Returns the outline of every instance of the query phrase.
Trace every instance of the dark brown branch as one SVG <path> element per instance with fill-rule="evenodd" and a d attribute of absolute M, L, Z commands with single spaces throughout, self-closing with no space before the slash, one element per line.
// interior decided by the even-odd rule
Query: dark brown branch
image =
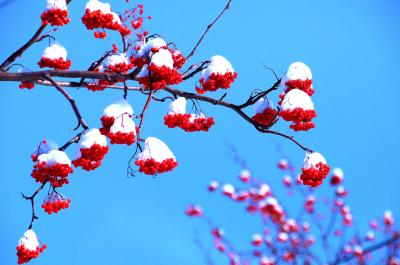
<path fill-rule="evenodd" d="M 47 179 L 46 181 L 42 183 L 42 184 L 31 196 L 27 196 L 23 194 L 22 195 L 24 199 L 29 200 L 31 201 L 32 213 L 31 221 L 28 227 L 28 229 L 31 229 L 33 225 L 33 222 L 38 218 L 35 213 L 35 207 L 34 200 L 35 198 L 38 194 L 44 187 L 47 183 Z"/>
<path fill-rule="evenodd" d="M 41 25 L 39 28 L 29 40 L 21 47 L 16 51 L 9 56 L 0 66 L 0 71 L 4 71 L 4 70 L 7 66 L 13 62 L 19 57 L 31 46 L 36 42 L 43 31 L 46 27 L 46 25 Z"/>
<path fill-rule="evenodd" d="M 205 36 L 208 32 L 214 25 L 223 15 L 229 8 L 232 1 L 233 0 L 229 0 L 225 7 L 220 13 L 214 20 L 211 24 L 208 25 L 205 31 L 195 46 L 190 53 L 186 58 L 187 59 L 194 55 L 194 54 L 196 50 L 199 46 L 203 40 Z"/>
<path fill-rule="evenodd" d="M 111 81 L 124 80 L 131 79 L 126 75 L 114 73 L 103 73 L 91 71 L 76 71 L 54 70 L 48 70 L 44 71 L 24 72 L 18 73 L 14 73 L 0 72 L 0 81 L 30 81 L 34 82 L 35 81 L 42 80 L 44 75 L 47 75 L 51 77 L 79 78 L 101 79 Z"/>
<path fill-rule="evenodd" d="M 69 102 L 76 116 L 78 121 L 78 125 L 76 126 L 75 130 L 80 127 L 81 125 L 84 130 L 88 129 L 89 127 L 83 118 L 79 110 L 76 105 L 75 101 L 62 87 L 58 85 L 58 83 L 53 80 L 50 76 L 46 75 L 44 75 L 44 78 L 49 80 L 54 86 Z"/>
<path fill-rule="evenodd" d="M 193 99 L 225 107 L 234 111 L 249 123 L 253 125 L 260 132 L 277 135 L 288 139 L 297 145 L 303 150 L 307 152 L 312 152 L 312 150 L 306 147 L 301 144 L 291 136 L 278 132 L 270 130 L 270 128 L 274 123 L 268 126 L 260 124 L 255 121 L 245 113 L 242 109 L 256 103 L 258 99 L 277 89 L 280 83 L 279 79 L 272 87 L 265 91 L 252 96 L 243 104 L 238 105 L 222 100 L 225 98 L 216 99 L 202 95 L 192 93 L 179 90 L 169 87 L 165 87 L 163 90 L 173 95 L 174 97 L 179 96 L 189 99 Z M 86 77 L 94 79 L 113 80 L 133 80 L 129 75 L 125 75 L 109 73 L 102 73 L 86 71 L 69 71 L 51 70 L 49 71 L 30 72 L 22 73 L 5 73 L 0 72 L 0 81 L 18 81 L 27 80 L 39 83 L 45 85 L 49 85 L 49 83 L 43 80 L 43 75 L 76 78 Z M 65 84 L 65 86 L 76 87 L 84 86 L 84 83 L 80 84 L 76 82 L 57 82 L 53 81 L 61 87 L 61 84 Z M 118 86 L 114 85 L 109 88 L 125 90 L 125 86 Z M 137 90 L 142 92 L 141 87 L 128 87 L 127 90 Z"/>
<path fill-rule="evenodd" d="M 140 140 L 140 135 L 141 129 L 143 125 L 144 120 L 146 111 L 147 110 L 150 103 L 153 97 L 153 90 L 150 90 L 150 92 L 147 99 L 145 104 L 143 108 L 143 110 L 140 116 L 140 121 L 137 132 L 139 140 Z"/>

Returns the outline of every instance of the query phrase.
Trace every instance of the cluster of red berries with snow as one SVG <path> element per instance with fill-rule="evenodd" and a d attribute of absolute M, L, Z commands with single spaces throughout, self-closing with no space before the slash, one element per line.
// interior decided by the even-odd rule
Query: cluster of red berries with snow
<path fill-rule="evenodd" d="M 89 0 L 86 4 L 86 10 L 84 15 L 81 20 L 88 30 L 97 30 L 94 34 L 96 38 L 102 38 L 106 37 L 105 29 L 117 31 L 123 36 L 127 36 L 131 33 L 130 29 L 122 24 L 120 17 L 116 13 L 112 11 L 109 3 L 103 3 L 97 0 Z"/>
<path fill-rule="evenodd" d="M 68 10 L 66 0 L 47 0 L 46 8 L 45 11 L 41 14 L 42 24 L 45 25 L 50 24 L 53 26 L 62 26 L 66 25 L 71 21 L 68 17 Z"/>
<path fill-rule="evenodd" d="M 255 121 L 265 126 L 272 126 L 277 120 L 277 112 L 270 101 L 266 98 L 261 98 L 256 102 L 255 109 L 255 115 L 251 118 Z"/>
<path fill-rule="evenodd" d="M 44 183 L 48 181 L 55 187 L 60 187 L 65 184 L 69 183 L 67 176 L 74 171 L 71 166 L 71 162 L 65 152 L 57 150 L 52 150 L 47 153 L 40 154 L 37 158 L 34 158 L 34 162 L 38 162 L 34 166 L 34 168 L 31 175 L 37 182 Z"/>
<path fill-rule="evenodd" d="M 83 135 L 78 143 L 78 147 L 79 151 L 76 159 L 71 162 L 76 167 L 82 167 L 83 169 L 88 171 L 96 169 L 101 165 L 103 159 L 107 153 L 109 149 L 107 145 L 107 141 L 105 136 L 101 134 L 98 129 L 91 129 Z"/>
<path fill-rule="evenodd" d="M 148 175 L 154 175 L 165 172 L 172 171 L 178 164 L 174 155 L 171 151 L 166 144 L 159 139 L 154 137 L 148 137 L 145 141 L 145 147 L 143 151 L 137 157 L 135 164 L 139 167 L 139 171 L 144 173 Z"/>
<path fill-rule="evenodd" d="M 191 217 L 201 217 L 203 215 L 203 211 L 201 207 L 202 206 L 196 205 L 189 205 L 186 209 L 185 211 L 186 215 L 190 216 Z"/>
<path fill-rule="evenodd" d="M 164 118 L 164 124 L 170 128 L 174 128 L 178 127 L 182 129 L 187 132 L 204 131 L 208 131 L 211 126 L 215 124 L 213 117 L 207 117 L 201 113 L 197 115 L 195 114 L 186 114 L 186 105 L 187 101 L 184 97 L 180 97 L 175 100 L 170 104 L 168 114 Z"/>
<path fill-rule="evenodd" d="M 295 62 L 290 65 L 285 75 L 281 80 L 281 84 L 285 91 L 280 95 L 281 101 L 279 104 L 282 110 L 279 112 L 279 116 L 283 118 L 284 120 L 293 122 L 289 127 L 295 131 L 306 131 L 315 127 L 314 123 L 312 121 L 316 114 L 313 103 L 310 97 L 314 92 L 311 85 L 312 81 L 312 76 L 311 71 L 308 66 L 301 62 Z"/>
<path fill-rule="evenodd" d="M 103 127 L 99 129 L 101 133 L 109 138 L 111 144 L 125 144 L 130 145 L 136 142 L 136 127 L 134 121 L 132 120 L 133 110 L 132 106 L 124 99 L 117 101 L 110 105 L 105 108 L 101 120 Z"/>
<path fill-rule="evenodd" d="M 42 68 L 49 67 L 47 68 L 52 68 L 60 70 L 67 70 L 69 69 L 71 65 L 71 61 L 67 59 L 67 53 L 66 49 L 62 46 L 58 44 L 52 44 L 44 50 L 41 59 L 38 63 L 41 69 Z"/>
<path fill-rule="evenodd" d="M 142 68 L 138 75 L 138 80 L 145 88 L 157 90 L 162 89 L 168 85 L 174 85 L 182 82 L 182 75 L 177 71 L 182 67 L 185 62 L 185 60 L 182 55 L 178 50 L 173 50 L 167 46 L 166 42 L 161 38 L 144 38 L 139 45 L 135 47 L 136 53 L 131 57 L 131 61 L 134 65 Z"/>
<path fill-rule="evenodd" d="M 116 53 L 106 57 L 104 63 L 97 67 L 94 71 L 96 72 L 117 73 L 122 74 L 126 74 L 129 70 L 133 68 L 133 64 L 130 63 L 128 58 L 127 58 L 125 53 L 121 53 L 117 54 L 117 48 L 113 51 Z M 115 82 L 104 80 L 97 80 L 90 83 L 87 83 L 86 86 L 87 89 L 93 91 L 102 91 L 109 86 L 114 84 Z"/>
<path fill-rule="evenodd" d="M 330 168 L 327 163 L 324 157 L 320 153 L 315 152 L 311 153 L 307 153 L 304 162 L 302 169 L 302 174 L 301 172 L 300 178 L 304 185 L 308 185 L 314 187 L 321 185 L 323 181 L 327 176 L 329 174 Z"/>
<path fill-rule="evenodd" d="M 237 77 L 237 73 L 234 70 L 231 64 L 227 59 L 219 55 L 217 55 L 210 58 L 210 61 L 206 68 L 202 71 L 201 76 L 200 83 L 200 87 L 195 87 L 198 94 L 203 94 L 207 91 L 215 91 L 219 89 L 228 89 Z"/>
<path fill-rule="evenodd" d="M 47 195 L 41 207 L 43 208 L 46 213 L 50 214 L 54 213 L 58 213 L 60 210 L 69 208 L 72 199 L 68 199 L 53 189 L 52 192 Z"/>
<path fill-rule="evenodd" d="M 46 249 L 46 245 L 44 244 L 40 244 L 34 231 L 30 229 L 24 233 L 23 237 L 19 240 L 18 245 L 16 248 L 17 249 L 18 263 L 18 264 L 22 264 L 28 262 L 32 259 L 36 258 Z"/>

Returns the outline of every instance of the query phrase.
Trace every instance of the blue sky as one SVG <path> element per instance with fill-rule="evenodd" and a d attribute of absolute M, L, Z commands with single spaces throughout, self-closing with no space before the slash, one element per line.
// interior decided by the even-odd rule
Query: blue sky
<path fill-rule="evenodd" d="M 399 216 L 399 153 L 400 117 L 398 113 L 400 54 L 399 19 L 400 5 L 396 0 L 373 1 L 357 0 L 351 1 L 283 0 L 279 1 L 233 1 L 231 9 L 209 34 L 192 60 L 193 64 L 218 53 L 229 59 L 239 75 L 226 99 L 238 103 L 244 100 L 254 88 L 267 88 L 273 84 L 275 78 L 261 64 L 266 64 L 282 75 L 290 62 L 303 61 L 312 68 L 316 92 L 313 99 L 318 115 L 315 129 L 309 132 L 296 134 L 297 139 L 308 146 L 323 153 L 331 166 L 340 166 L 345 172 L 346 186 L 350 191 L 348 202 L 352 209 L 354 217 L 362 229 L 372 217 L 380 217 L 384 210 L 391 209 Z M 61 191 L 72 199 L 71 209 L 50 217 L 38 209 L 40 218 L 33 228 L 48 246 L 48 251 L 30 264 L 133 264 L 150 265 L 203 264 L 202 256 L 193 243 L 193 232 L 196 227 L 206 233 L 200 223 L 186 218 L 182 213 L 187 204 L 195 202 L 202 204 L 209 215 L 213 216 L 216 223 L 224 224 L 234 241 L 247 243 L 249 236 L 260 227 L 258 222 L 242 214 L 244 210 L 223 199 L 208 195 L 205 188 L 210 179 L 218 179 L 224 182 L 235 182 L 239 169 L 231 160 L 225 142 L 233 144 L 247 160 L 252 170 L 260 177 L 268 181 L 276 192 L 285 194 L 280 186 L 281 175 L 274 167 L 280 157 L 276 150 L 276 144 L 300 167 L 305 153 L 291 143 L 278 137 L 260 134 L 233 113 L 217 107 L 202 104 L 203 111 L 215 117 L 216 125 L 209 133 L 188 134 L 166 128 L 161 122 L 169 103 L 151 105 L 143 131 L 144 135 L 159 137 L 167 143 L 178 158 L 180 165 L 174 172 L 153 178 L 142 175 L 132 178 L 125 178 L 126 165 L 134 147 L 113 146 L 102 167 L 94 172 L 89 173 L 78 170 L 70 177 L 71 183 Z M 20 197 L 20 192 L 29 193 L 38 187 L 30 176 L 32 166 L 30 156 L 36 144 L 43 138 L 50 138 L 61 144 L 72 137 L 75 118 L 66 101 L 52 87 L 38 87 L 31 91 L 19 91 L 17 83 L 0 83 L 0 118 L 2 122 L 0 136 L 2 140 L 0 190 L 0 264 L 16 263 L 15 246 L 29 223 L 30 205 Z M 226 3 L 222 0 L 188 1 L 179 0 L 167 1 L 143 1 L 146 14 L 154 16 L 147 29 L 175 43 L 185 54 L 189 53 L 207 25 Z M 60 43 L 67 47 L 74 69 L 83 69 L 119 39 L 113 32 L 105 41 L 95 40 L 79 21 L 84 9 L 84 1 L 73 1 L 70 6 L 72 24 L 58 30 L 55 36 Z M 29 38 L 38 26 L 44 5 L 33 1 L 17 0 L 0 10 L 1 32 L 0 55 L 1 61 Z M 92 126 L 99 126 L 99 119 L 105 106 L 123 95 L 117 91 L 93 93 L 84 89 L 68 89 L 74 97 L 88 123 Z M 33 46 L 19 62 L 31 69 L 37 69 L 36 63 L 47 44 L 43 42 Z M 146 98 L 130 93 L 129 100 L 138 113 L 142 107 Z M 112 2 L 114 10 L 122 11 L 126 5 L 124 0 Z M 290 198 L 280 199 L 288 208 L 297 204 Z M 277 124 L 277 129 L 290 134 L 287 123 Z M 329 186 L 325 183 L 320 189 L 321 194 L 330 194 Z M 189 82 L 180 88 L 194 91 L 194 82 Z M 68 152 L 72 157 L 75 150 L 71 148 Z M 277 93 L 271 99 L 276 101 Z"/>

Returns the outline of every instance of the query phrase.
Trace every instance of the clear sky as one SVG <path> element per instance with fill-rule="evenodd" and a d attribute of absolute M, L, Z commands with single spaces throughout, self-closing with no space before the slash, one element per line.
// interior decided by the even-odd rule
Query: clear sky
<path fill-rule="evenodd" d="M 318 115 L 314 131 L 295 134 L 302 143 L 324 154 L 330 165 L 343 168 L 354 218 L 362 229 L 371 218 L 380 216 L 387 209 L 392 209 L 399 218 L 399 152 L 400 118 L 398 109 L 400 70 L 400 4 L 394 0 L 352 0 L 322 1 L 318 0 L 233 1 L 231 9 L 209 34 L 193 59 L 193 63 L 219 53 L 229 59 L 239 75 L 226 99 L 238 103 L 244 100 L 253 89 L 270 87 L 275 79 L 261 64 L 274 68 L 281 76 L 292 61 L 303 61 L 312 68 L 316 92 L 313 98 Z M 90 173 L 78 170 L 70 177 L 71 183 L 61 190 L 72 199 L 71 209 L 49 216 L 38 208 L 39 219 L 34 227 L 41 240 L 49 246 L 46 252 L 30 264 L 108 264 L 112 265 L 129 264 L 152 265 L 203 264 L 202 256 L 193 243 L 194 230 L 197 226 L 206 233 L 201 224 L 184 216 L 182 211 L 188 203 L 199 202 L 217 223 L 223 224 L 235 242 L 247 242 L 251 234 L 259 228 L 258 223 L 243 214 L 243 209 L 225 200 L 208 195 L 205 189 L 209 180 L 214 178 L 226 182 L 236 180 L 238 169 L 229 156 L 226 142 L 233 144 L 247 160 L 252 170 L 259 176 L 268 181 L 276 192 L 284 194 L 280 184 L 281 176 L 274 166 L 280 155 L 275 151 L 278 144 L 297 166 L 301 165 L 305 153 L 291 143 L 278 137 L 259 133 L 232 112 L 202 103 L 203 110 L 216 119 L 216 126 L 207 133 L 188 134 L 164 127 L 162 118 L 169 104 L 151 104 L 143 131 L 144 135 L 159 137 L 167 143 L 175 154 L 180 164 L 171 174 L 162 174 L 155 179 L 141 174 L 134 178 L 126 178 L 126 165 L 134 147 L 113 146 L 100 169 Z M 17 83 L 0 83 L 0 110 L 2 149 L 0 156 L 0 264 L 16 264 L 15 246 L 29 223 L 30 205 L 20 197 L 20 192 L 30 193 L 38 186 L 29 175 L 33 167 L 29 157 L 36 145 L 42 138 L 49 138 L 61 144 L 72 138 L 75 119 L 66 101 L 51 87 L 36 87 L 33 91 L 19 90 Z M 149 32 L 161 34 L 167 41 L 175 42 L 185 55 L 189 52 L 207 25 L 225 4 L 225 0 L 186 1 L 182 0 L 160 1 L 143 1 L 146 14 L 154 16 L 148 26 Z M 84 1 L 72 1 L 69 9 L 73 23 L 59 29 L 54 35 L 60 43 L 67 47 L 74 69 L 84 69 L 114 42 L 118 44 L 120 38 L 112 32 L 105 41 L 93 40 L 93 33 L 86 30 L 80 20 L 84 10 Z M 1 31 L 0 56 L 1 61 L 28 39 L 38 27 L 45 1 L 16 0 L 0 10 Z M 75 98 L 89 125 L 98 126 L 104 106 L 123 95 L 117 91 L 93 93 L 84 89 L 68 89 Z M 38 69 L 36 63 L 47 44 L 43 42 L 34 45 L 19 62 L 31 69 Z M 146 98 L 131 93 L 128 98 L 138 113 Z M 113 9 L 120 12 L 126 7 L 125 0 L 112 1 Z M 187 82 L 182 88 L 194 92 L 194 82 Z M 281 200 L 287 207 L 296 203 L 289 197 Z M 291 134 L 286 122 L 276 128 Z M 329 193 L 328 183 L 320 187 L 322 193 Z M 76 149 L 72 148 L 68 152 L 72 157 Z"/>

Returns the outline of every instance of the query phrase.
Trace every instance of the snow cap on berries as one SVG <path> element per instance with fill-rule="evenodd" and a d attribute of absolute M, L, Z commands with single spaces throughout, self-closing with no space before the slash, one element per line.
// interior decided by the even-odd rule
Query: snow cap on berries
<path fill-rule="evenodd" d="M 273 103 L 266 98 L 262 97 L 264 98 L 260 98 L 255 104 L 255 113 L 263 113 L 265 109 L 274 109 Z"/>
<path fill-rule="evenodd" d="M 283 101 L 282 102 L 282 110 L 284 111 L 286 110 L 291 111 L 297 108 L 300 108 L 304 110 L 314 110 L 314 106 L 312 101 L 309 95 L 303 91 L 299 89 L 293 89 L 288 92 L 284 97 Z"/>
<path fill-rule="evenodd" d="M 106 137 L 100 133 L 100 131 L 96 128 L 95 128 L 88 130 L 86 133 L 82 135 L 80 140 L 78 144 L 79 148 L 90 148 L 92 145 L 97 144 L 102 146 L 106 146 L 107 144 Z"/>
<path fill-rule="evenodd" d="M 156 49 L 167 46 L 167 44 L 162 38 L 158 37 L 156 38 L 152 38 L 148 40 L 149 41 L 143 43 L 137 53 L 138 57 L 142 57 L 148 54 L 153 48 Z"/>
<path fill-rule="evenodd" d="M 67 5 L 66 0 L 47 0 L 46 6 L 46 10 L 54 9 L 58 9 L 67 10 Z"/>
<path fill-rule="evenodd" d="M 235 189 L 233 185 L 229 184 L 224 184 L 222 188 L 223 195 L 224 194 L 228 196 L 233 196 L 235 192 Z"/>
<path fill-rule="evenodd" d="M 285 90 L 287 89 L 286 82 L 293 80 L 301 80 L 303 81 L 308 80 L 312 80 L 312 74 L 310 69 L 307 65 L 302 62 L 295 62 L 291 64 L 290 64 L 285 74 L 282 78 L 281 80 L 281 84 Z"/>
<path fill-rule="evenodd" d="M 107 57 L 104 64 L 105 64 L 106 67 L 110 66 L 114 66 L 118 64 L 124 64 L 128 65 L 129 63 L 129 62 L 128 58 L 127 58 L 125 53 L 122 53 L 118 54 L 114 54 Z"/>
<path fill-rule="evenodd" d="M 202 78 L 204 78 L 204 82 L 206 82 L 213 73 L 215 74 L 219 74 L 223 75 L 230 72 L 231 73 L 235 72 L 231 64 L 227 59 L 222 56 L 218 55 L 216 55 L 212 57 L 211 56 L 210 63 L 207 67 L 207 68 L 202 71 Z"/>
<path fill-rule="evenodd" d="M 394 218 L 391 211 L 388 210 L 384 212 L 384 224 L 390 226 L 391 224 L 392 226 L 394 222 Z"/>
<path fill-rule="evenodd" d="M 303 168 L 307 169 L 310 168 L 315 168 L 319 162 L 326 165 L 327 163 L 325 159 L 321 154 L 317 152 L 312 152 L 314 153 L 307 153 L 305 158 L 304 161 Z"/>
<path fill-rule="evenodd" d="M 67 51 L 62 45 L 54 43 L 45 49 L 42 55 L 43 58 L 54 59 L 62 58 L 65 62 L 67 59 Z"/>
<path fill-rule="evenodd" d="M 25 248 L 31 251 L 36 251 L 39 246 L 40 245 L 35 232 L 31 229 L 29 229 L 24 233 L 23 237 L 19 240 L 18 245 L 24 245 Z"/>
<path fill-rule="evenodd" d="M 171 159 L 171 158 L 175 160 L 175 156 L 174 155 L 167 145 L 159 139 L 155 137 L 147 137 L 145 141 L 145 148 L 143 152 L 138 155 L 138 160 L 142 160 L 153 159 L 157 162 L 161 162 L 167 159 Z"/>
<path fill-rule="evenodd" d="M 97 144 L 101 146 L 107 146 L 107 141 L 105 136 L 100 133 L 99 129 L 95 128 L 93 129 L 91 129 L 81 136 L 81 138 L 79 142 L 78 143 L 78 150 L 82 149 L 86 149 L 89 148 L 95 144 Z M 81 152 L 79 150 L 78 157 L 78 159 L 81 155 Z"/>
<path fill-rule="evenodd" d="M 50 166 L 54 164 L 62 164 L 71 165 L 71 161 L 68 157 L 65 152 L 57 150 L 51 150 L 50 152 L 39 155 L 38 160 L 40 162 L 46 162 L 46 166 Z"/>
<path fill-rule="evenodd" d="M 118 117 L 123 115 L 124 114 L 133 115 L 133 109 L 132 107 L 127 100 L 123 99 L 116 101 L 104 109 L 104 116 L 117 118 Z"/>
<path fill-rule="evenodd" d="M 153 64 L 160 67 L 163 66 L 165 66 L 172 70 L 174 63 L 171 52 L 168 50 L 164 49 L 160 49 L 159 51 L 154 54 L 151 58 L 151 64 Z"/>
<path fill-rule="evenodd" d="M 122 133 L 128 133 L 126 134 L 133 133 L 136 137 L 136 126 L 134 121 L 129 117 L 120 116 L 116 118 L 113 124 L 110 128 L 110 132 L 111 134 Z"/>
<path fill-rule="evenodd" d="M 186 98 L 182 97 L 178 97 L 180 98 L 176 99 L 170 104 L 169 109 L 168 115 L 181 114 L 185 114 L 186 112 L 186 104 L 187 106 Z"/>
<path fill-rule="evenodd" d="M 103 3 L 97 0 L 89 0 L 86 4 L 86 9 L 88 9 L 93 12 L 94 11 L 99 11 L 105 14 L 107 14 L 112 13 L 110 4 L 108 3 Z"/>
<path fill-rule="evenodd" d="M 240 177 L 239 175 L 240 180 L 244 181 L 242 182 L 247 182 L 249 181 L 251 176 L 251 172 L 247 169 L 243 169 L 240 173 Z"/>

